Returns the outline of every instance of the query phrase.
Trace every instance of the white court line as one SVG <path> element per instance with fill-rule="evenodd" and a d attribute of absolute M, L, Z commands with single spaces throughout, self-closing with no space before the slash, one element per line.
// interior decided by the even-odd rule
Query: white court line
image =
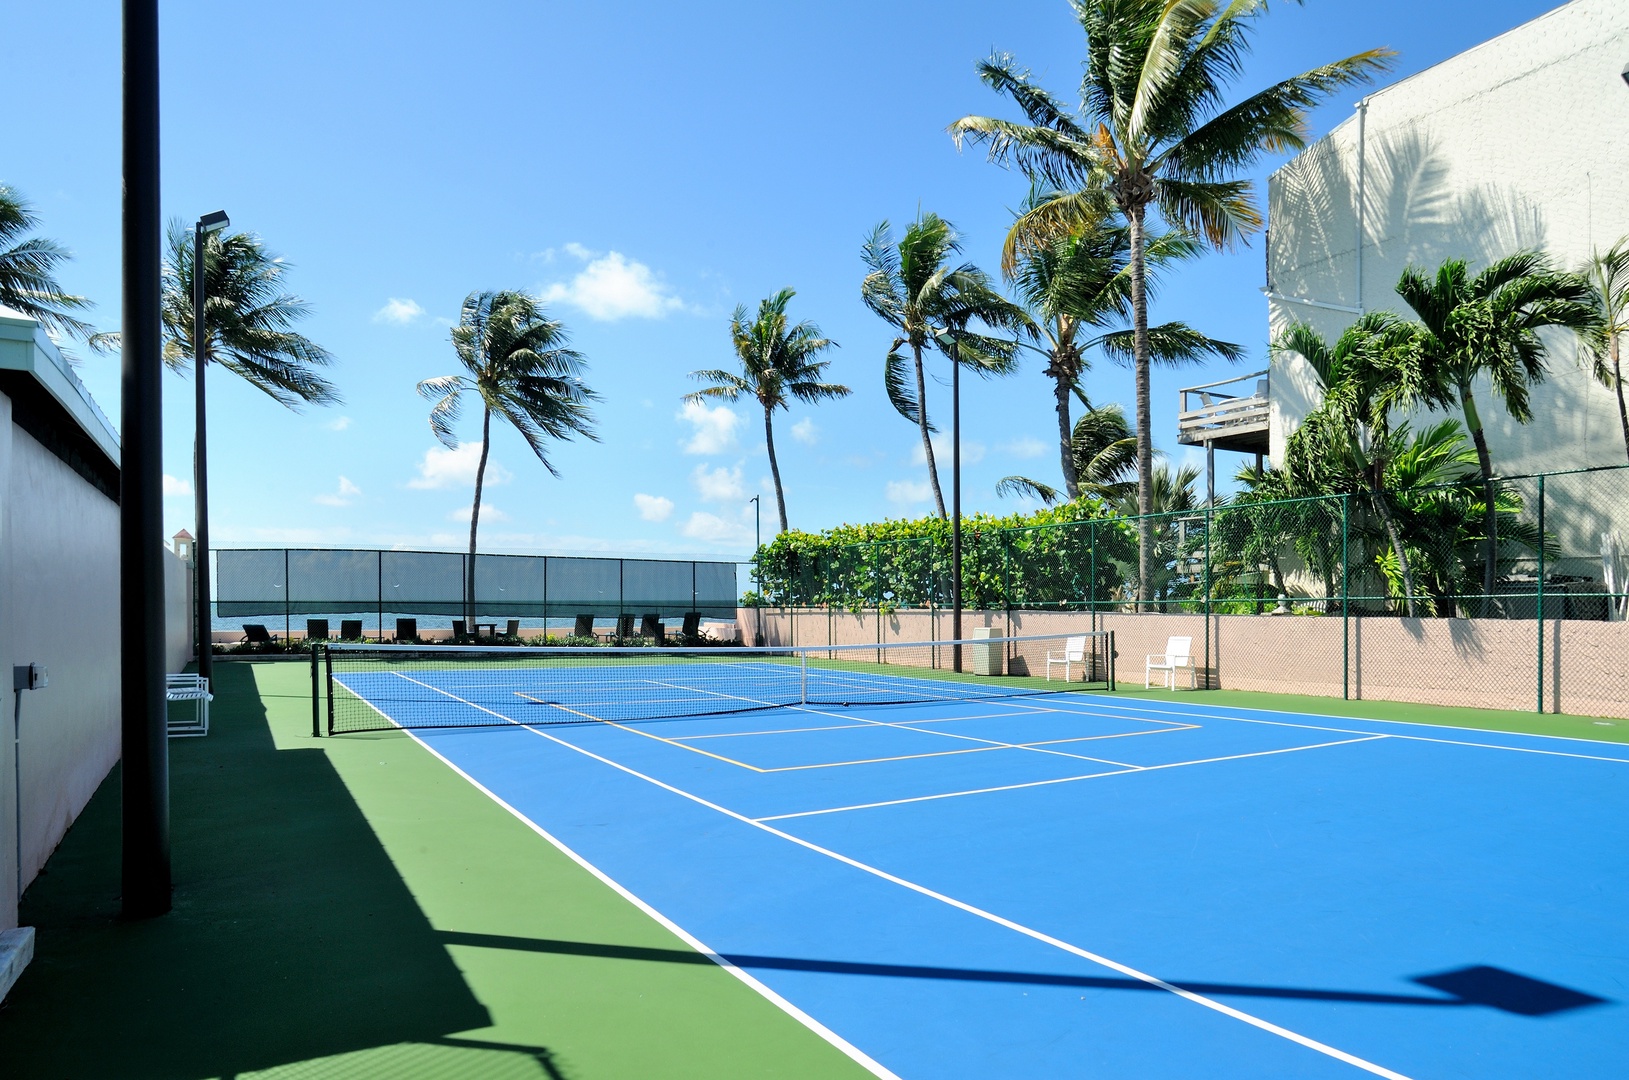
<path fill-rule="evenodd" d="M 816 844 L 695 795 L 539 729 L 518 723 L 507 716 L 424 683 L 419 684 L 514 725 L 525 731 L 737 821 L 878 878 L 1172 994 L 1190 1002 L 1388 1080 L 1412 1080 L 1407 1076 L 1205 996 L 1175 985 L 1124 964 Z M 435 756 L 570 857 L 726 969 L 731 971 L 843 1050 L 878 1075 L 893 1076 L 858 1050 L 761 984 L 733 966 L 586 861 L 408 731 Z"/>
<path fill-rule="evenodd" d="M 1060 784 L 1112 776 L 1164 770 L 1175 768 L 1283 754 L 1377 740 L 1392 736 L 1375 734 L 1367 737 L 1294 747 L 1147 766 L 1132 766 L 1122 769 L 1091 774 L 913 797 L 761 817 L 756 821 L 774 821 L 921 802 Z"/>
<path fill-rule="evenodd" d="M 1629 757 L 1603 756 L 1472 741 L 1435 738 L 1424 736 L 1387 732 L 1385 738 L 1496 750 L 1609 762 L 1629 765 Z M 1186 716 L 1253 724 L 1348 734 L 1372 734 L 1361 729 L 1352 729 L 1332 726 L 1269 720 L 1258 718 L 1190 710 L 1159 710 L 1170 716 Z M 1125 710 L 1150 707 L 1141 703 L 1121 705 L 1102 699 L 1095 699 L 1102 702 L 1102 707 Z M 1068 712 L 1080 712 L 1085 715 L 1104 715 L 1099 711 L 1057 710 Z M 1489 732 L 1493 734 L 1520 735 L 1512 732 Z M 1481 731 L 1485 729 L 1456 728 L 1455 730 Z M 1394 723 L 1409 723 L 1404 721 L 1376 721 Z M 1420 727 L 1426 725 L 1410 724 L 1409 726 Z"/>

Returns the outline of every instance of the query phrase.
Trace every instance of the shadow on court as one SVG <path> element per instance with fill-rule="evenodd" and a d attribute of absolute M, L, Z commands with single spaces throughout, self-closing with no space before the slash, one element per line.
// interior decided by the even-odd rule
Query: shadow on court
<path fill-rule="evenodd" d="M 1522 1016 L 1539 1017 L 1610 1002 L 1599 997 L 1490 966 L 1480 965 L 1410 980 L 1447 995 L 1399 994 L 1174 980 L 1170 985 L 1205 996 L 1319 1001 L 1362 1004 L 1438 1007 L 1483 1006 Z M 730 954 L 725 958 L 741 969 L 795 971 L 831 974 L 1064 987 L 1121 991 L 1164 992 L 1160 987 L 1131 978 L 906 965 Z M 704 955 L 687 951 L 444 931 L 438 938 L 447 944 L 638 961 L 705 965 L 713 962 Z"/>
<path fill-rule="evenodd" d="M 463 1046 L 447 1036 L 491 1023 L 324 754 L 317 750 L 276 750 L 248 666 L 228 662 L 217 667 L 214 721 L 208 738 L 171 741 L 175 911 L 164 918 L 130 924 L 119 919 L 120 776 L 115 768 L 24 898 L 20 921 L 38 928 L 37 955 L 0 1013 L 0 1073 L 7 1077 L 111 1077 L 174 1080 L 230 1076 L 302 1061 L 301 1077 L 356 1075 L 311 1061 L 364 1049 L 411 1043 Z M 515 1060 L 502 1074 L 562 1078 L 546 1047 L 500 1047 Z"/>

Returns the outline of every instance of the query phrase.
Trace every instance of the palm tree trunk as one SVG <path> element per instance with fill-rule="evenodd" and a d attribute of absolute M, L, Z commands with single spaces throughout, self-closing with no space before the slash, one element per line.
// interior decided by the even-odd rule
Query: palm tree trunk
<path fill-rule="evenodd" d="M 772 421 L 772 410 L 767 405 L 764 409 L 766 444 L 775 492 L 781 533 L 787 532 L 789 528 L 780 474 L 773 440 Z"/>
<path fill-rule="evenodd" d="M 1609 352 L 1620 415 L 1620 421 L 1624 436 L 1626 455 L 1629 455 L 1629 408 L 1626 404 L 1621 368 L 1619 334 L 1613 333 L 1610 339 Z"/>
<path fill-rule="evenodd" d="M 478 523 L 484 483 L 484 474 L 488 460 L 490 444 L 490 408 L 483 408 L 482 448 L 477 472 L 472 506 L 468 557 L 466 567 L 466 618 L 468 631 L 474 633 L 475 605 L 475 567 Z"/>
<path fill-rule="evenodd" d="M 1406 615 L 1410 618 L 1416 617 L 1415 587 L 1411 566 L 1401 536 L 1400 531 L 1392 514 L 1384 492 L 1376 488 L 1372 493 L 1374 505 L 1381 520 L 1398 561 L 1400 574 L 1402 578 Z"/>
<path fill-rule="evenodd" d="M 1064 379 L 1058 378 L 1055 385 L 1056 409 L 1060 444 L 1061 468 L 1067 498 L 1072 501 L 1079 497 L 1079 481 L 1072 454 L 1072 427 L 1070 421 L 1070 388 Z"/>
<path fill-rule="evenodd" d="M 1137 462 L 1138 478 L 1138 572 L 1137 597 L 1139 610 L 1146 609 L 1150 596 L 1154 542 L 1152 512 L 1153 505 L 1150 376 L 1150 355 L 1145 274 L 1144 205 L 1132 206 L 1129 214 L 1131 291 L 1134 325 Z"/>
<path fill-rule="evenodd" d="M 1484 484 L 1485 511 L 1484 520 L 1486 551 L 1484 573 L 1484 614 L 1490 614 L 1493 606 L 1492 596 L 1496 588 L 1497 578 L 1497 552 L 1498 548 L 1495 488 L 1490 453 L 1469 382 L 1462 379 L 1457 387 L 1467 428 L 1471 434 Z"/>
<path fill-rule="evenodd" d="M 938 478 L 928 422 L 924 370 L 920 346 L 913 345 L 914 364 L 918 410 L 918 421 L 923 444 L 930 483 L 938 516 L 942 521 L 948 518 Z"/>

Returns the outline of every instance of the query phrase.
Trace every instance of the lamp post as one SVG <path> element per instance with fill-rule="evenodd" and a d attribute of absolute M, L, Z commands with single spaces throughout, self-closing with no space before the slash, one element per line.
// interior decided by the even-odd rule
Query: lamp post
<path fill-rule="evenodd" d="M 962 672 L 962 624 L 963 602 L 962 586 L 961 473 L 959 402 L 959 374 L 961 369 L 959 338 L 953 336 L 954 352 L 952 359 L 952 507 L 952 640 L 958 643 L 952 646 L 952 667 L 955 672 Z"/>
<path fill-rule="evenodd" d="M 195 449 L 194 478 L 195 496 L 196 608 L 198 672 L 206 680 L 212 681 L 212 632 L 207 479 L 207 444 L 205 370 L 206 360 L 204 315 L 206 303 L 205 272 L 205 246 L 207 236 L 230 225 L 228 216 L 223 210 L 199 217 L 195 225 L 193 252 L 193 350 L 195 389 Z"/>
<path fill-rule="evenodd" d="M 754 606 L 755 614 L 754 645 L 760 647 L 763 643 L 761 626 L 762 588 L 762 576 L 759 555 L 761 548 L 761 495 L 755 495 L 749 500 L 755 507 L 755 529 L 754 574 L 756 602 Z"/>

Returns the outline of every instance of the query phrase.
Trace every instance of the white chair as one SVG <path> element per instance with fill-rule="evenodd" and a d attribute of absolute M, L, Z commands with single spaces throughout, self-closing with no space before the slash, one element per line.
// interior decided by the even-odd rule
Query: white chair
<path fill-rule="evenodd" d="M 1060 654 L 1048 651 L 1046 658 L 1046 680 L 1050 681 L 1051 670 L 1056 665 L 1062 665 L 1064 669 L 1064 681 L 1071 681 L 1071 665 L 1076 664 L 1086 667 L 1086 645 L 1087 637 L 1083 635 L 1066 638 L 1064 651 Z"/>
<path fill-rule="evenodd" d="M 194 717 L 190 720 L 172 717 L 167 724 L 169 737 L 204 736 L 208 734 L 208 705 L 212 699 L 207 680 L 196 674 L 169 674 L 166 678 L 166 697 L 168 701 L 191 701 L 195 703 Z"/>
<path fill-rule="evenodd" d="M 1145 663 L 1145 689 L 1151 688 L 1152 673 L 1156 671 L 1162 672 L 1162 683 L 1166 688 L 1174 690 L 1177 669 L 1186 668 L 1190 674 L 1190 689 L 1197 689 L 1197 676 L 1192 655 L 1192 638 L 1187 636 L 1177 637 L 1169 637 L 1164 654 L 1148 654 Z"/>

